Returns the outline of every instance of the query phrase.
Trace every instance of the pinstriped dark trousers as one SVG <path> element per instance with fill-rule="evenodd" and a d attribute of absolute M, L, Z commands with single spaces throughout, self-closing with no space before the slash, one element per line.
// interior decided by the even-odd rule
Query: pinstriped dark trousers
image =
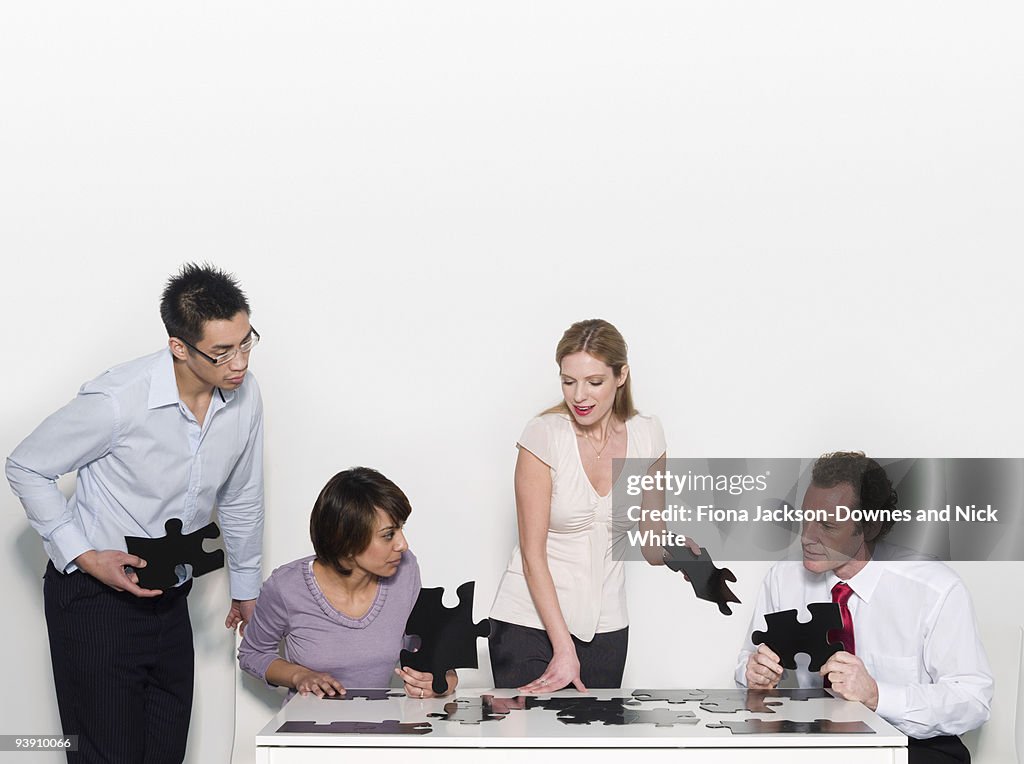
<path fill-rule="evenodd" d="M 184 760 L 193 693 L 194 650 L 186 597 L 192 581 L 157 598 L 145 599 L 115 591 L 83 572 L 61 574 L 50 562 L 44 576 L 44 601 L 55 685 L 63 734 L 79 734 L 79 752 L 67 752 L 69 764 L 83 762 L 167 764 Z"/>

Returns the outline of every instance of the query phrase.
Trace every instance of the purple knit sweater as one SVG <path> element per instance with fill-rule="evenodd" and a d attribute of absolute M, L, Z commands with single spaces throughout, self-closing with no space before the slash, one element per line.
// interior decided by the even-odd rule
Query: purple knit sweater
<path fill-rule="evenodd" d="M 334 609 L 319 588 L 312 571 L 313 556 L 293 561 L 276 569 L 262 587 L 252 620 L 246 627 L 238 655 L 240 666 L 246 671 L 264 680 L 267 668 L 279 655 L 279 643 L 284 639 L 286 660 L 314 670 L 327 672 L 348 688 L 381 688 L 390 686 L 400 650 L 408 645 L 404 633 L 406 623 L 420 590 L 421 582 L 417 560 L 410 551 L 405 551 L 396 573 L 390 577 L 381 579 L 376 598 L 367 612 L 359 619 L 350 618 Z"/>

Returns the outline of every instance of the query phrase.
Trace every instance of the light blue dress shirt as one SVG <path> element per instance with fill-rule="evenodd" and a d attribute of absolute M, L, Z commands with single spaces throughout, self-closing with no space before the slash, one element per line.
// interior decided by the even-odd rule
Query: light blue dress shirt
<path fill-rule="evenodd" d="M 45 549 L 58 571 L 75 571 L 74 559 L 86 550 L 126 549 L 125 536 L 163 537 L 167 519 L 181 518 L 185 534 L 209 524 L 215 506 L 228 557 L 231 596 L 236 599 L 254 599 L 260 591 L 263 518 L 263 412 L 259 389 L 251 373 L 234 392 L 215 389 L 202 427 L 179 396 L 170 351 L 166 349 L 115 367 L 83 385 L 75 399 L 43 421 L 15 450 L 6 462 L 6 477 L 25 508 L 30 523 L 43 539 Z M 75 494 L 67 501 L 55 484 L 59 475 L 78 470 Z"/>

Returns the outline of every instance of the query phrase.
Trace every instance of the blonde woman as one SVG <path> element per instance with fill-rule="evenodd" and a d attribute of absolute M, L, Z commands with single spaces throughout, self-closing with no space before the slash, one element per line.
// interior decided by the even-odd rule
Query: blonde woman
<path fill-rule="evenodd" d="M 638 414 L 632 400 L 626 343 L 617 329 L 605 320 L 591 319 L 571 325 L 556 348 L 563 401 L 528 422 L 518 442 L 515 487 L 519 540 L 502 580 L 491 612 L 490 653 L 495 687 L 518 687 L 524 692 L 551 692 L 571 685 L 578 689 L 621 686 L 629 637 L 622 562 L 612 554 L 612 511 L 613 459 L 646 459 L 653 468 L 663 468 L 666 447 L 663 430 L 657 418 Z M 650 564 L 662 564 L 660 550 L 643 550 Z M 699 554 L 699 546 L 687 540 L 688 547 Z"/>

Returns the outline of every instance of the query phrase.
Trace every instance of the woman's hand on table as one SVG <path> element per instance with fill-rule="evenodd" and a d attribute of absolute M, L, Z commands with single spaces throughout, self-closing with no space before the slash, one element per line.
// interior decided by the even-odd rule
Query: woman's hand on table
<path fill-rule="evenodd" d="M 340 682 L 326 672 L 319 672 L 300 666 L 292 677 L 294 689 L 302 696 L 312 693 L 320 697 L 342 695 L 346 694 L 346 690 Z"/>
<path fill-rule="evenodd" d="M 532 694 L 555 692 L 571 684 L 580 692 L 587 691 L 580 678 L 580 664 L 574 647 L 570 646 L 567 650 L 555 652 L 544 673 L 537 679 L 517 689 L 521 692 Z"/>

